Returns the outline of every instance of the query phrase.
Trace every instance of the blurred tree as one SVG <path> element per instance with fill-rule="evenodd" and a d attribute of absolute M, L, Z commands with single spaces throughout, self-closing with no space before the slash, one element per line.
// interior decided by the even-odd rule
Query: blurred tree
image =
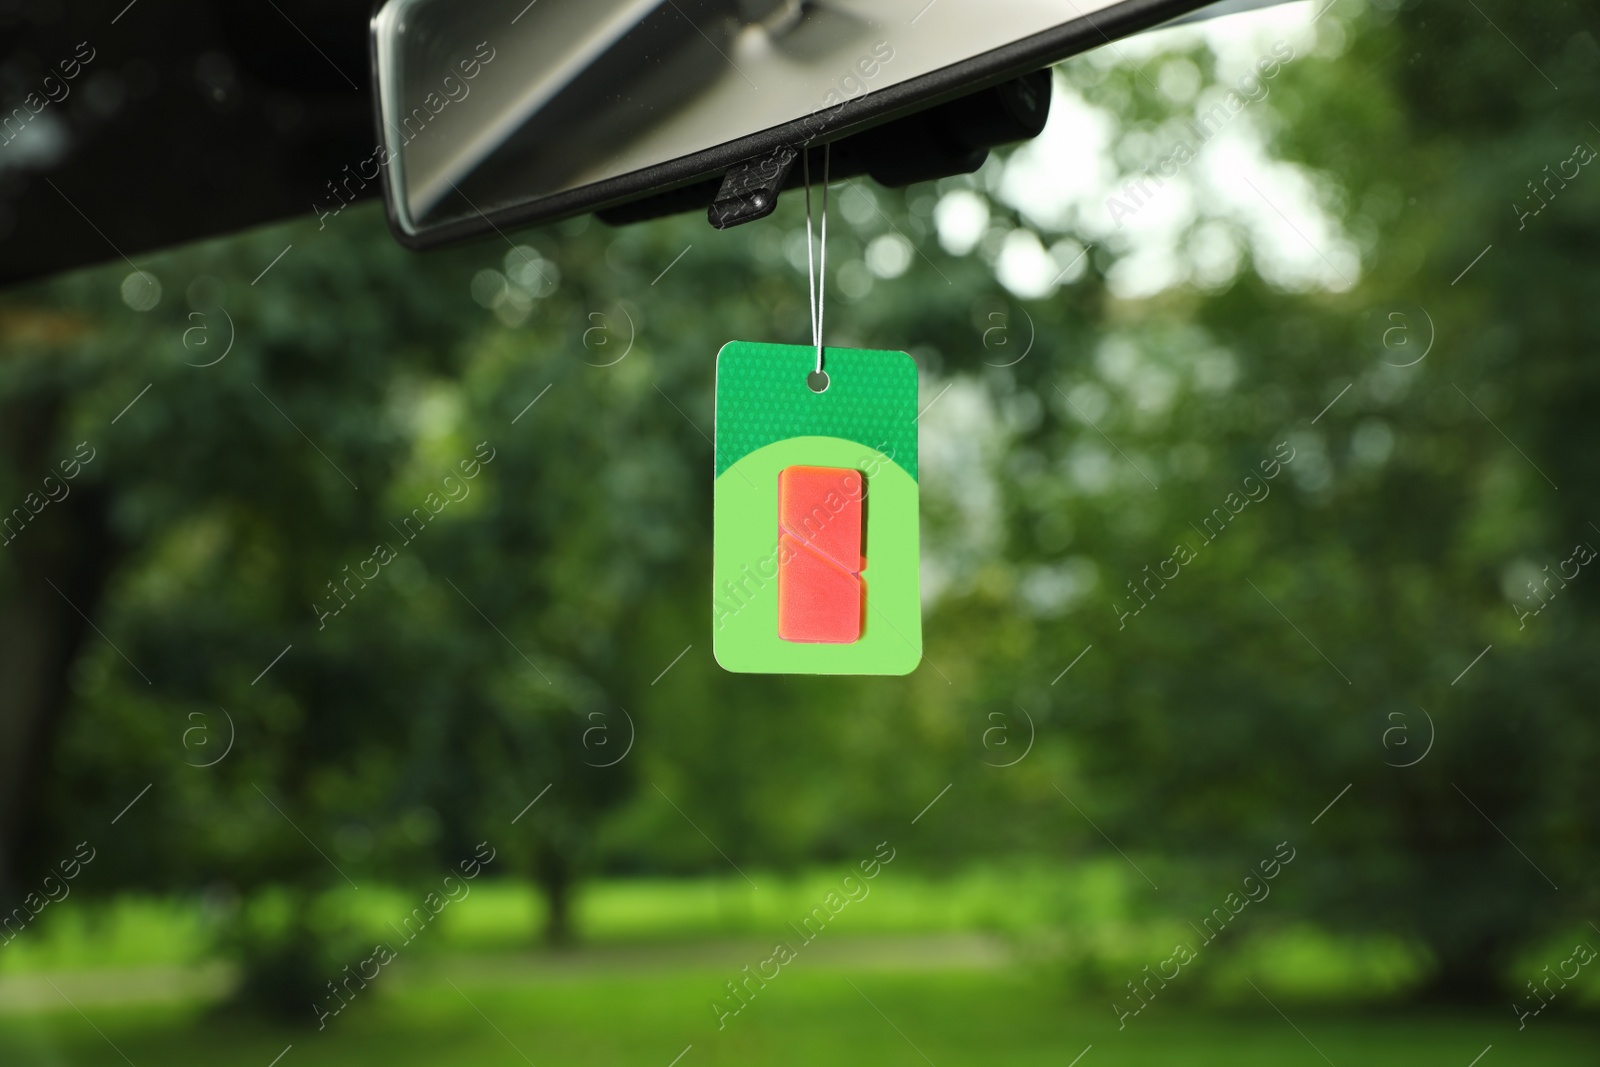
<path fill-rule="evenodd" d="M 1209 873 L 1180 891 L 1180 913 L 1203 914 L 1279 839 L 1304 844 L 1302 866 L 1281 888 L 1280 905 L 1346 930 L 1415 937 L 1434 959 L 1424 997 L 1475 1002 L 1500 993 L 1515 953 L 1593 910 L 1595 779 L 1586 773 L 1600 740 L 1591 718 L 1596 589 L 1576 578 L 1536 626 L 1519 627 L 1517 613 L 1541 605 L 1523 586 L 1600 534 L 1584 504 L 1600 450 L 1589 411 L 1600 381 L 1590 354 L 1600 343 L 1584 259 L 1600 225 L 1600 184 L 1570 175 L 1599 137 L 1584 118 L 1600 88 L 1600 51 L 1571 4 L 1428 15 L 1416 4 L 1336 7 L 1255 113 L 1273 154 L 1308 175 L 1319 210 L 1363 249 L 1359 275 L 1314 285 L 1284 279 L 1283 257 L 1259 237 L 1263 217 L 1303 254 L 1307 235 L 1257 188 L 1233 195 L 1215 172 L 1182 183 L 1190 198 L 1164 260 L 1162 223 L 1109 232 L 1078 214 L 1054 228 L 1101 244 L 1085 283 L 1031 309 L 1043 357 L 967 375 L 986 384 L 1005 541 L 969 563 L 930 628 L 939 646 L 999 649 L 976 694 L 985 706 L 1027 705 L 1049 726 L 1041 748 L 1119 844 Z M 1140 70 L 1087 57 L 1067 65 L 1068 79 L 1120 126 L 1111 136 L 1124 176 L 1155 165 L 1189 113 Z M 1053 228 L 1009 191 L 1010 171 L 981 187 L 997 252 L 1029 227 Z M 903 323 L 929 345 L 962 329 L 963 305 L 951 301 Z M 1243 481 L 1282 441 L 1297 457 L 1253 504 Z M 1567 160 L 1547 208 L 1528 184 Z M 1044 676 L 1093 643 L 1061 692 Z M 953 537 L 976 529 L 958 502 L 945 515 Z M 1538 66 L 1486 24 L 1515 27 Z M 1349 783 L 1352 791 L 1313 830 L 1309 821 Z M 1170 262 L 1189 286 L 1151 283 Z M 1218 240 L 1237 262 L 1215 278 Z M 1161 291 L 1139 300 L 1117 292 L 1144 285 Z"/>

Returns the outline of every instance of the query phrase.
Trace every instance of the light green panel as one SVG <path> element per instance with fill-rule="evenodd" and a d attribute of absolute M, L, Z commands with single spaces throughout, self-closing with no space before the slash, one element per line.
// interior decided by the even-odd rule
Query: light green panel
<path fill-rule="evenodd" d="M 736 673 L 909 674 L 921 660 L 919 493 L 917 482 L 905 469 L 871 447 L 837 437 L 793 437 L 761 447 L 729 466 L 714 483 L 715 522 L 712 620 L 714 653 L 721 667 Z M 779 471 L 791 465 L 827 466 L 862 470 L 866 481 L 865 580 L 867 605 L 861 639 L 849 644 L 790 643 L 778 637 L 777 567 L 778 563 L 777 493 Z"/>

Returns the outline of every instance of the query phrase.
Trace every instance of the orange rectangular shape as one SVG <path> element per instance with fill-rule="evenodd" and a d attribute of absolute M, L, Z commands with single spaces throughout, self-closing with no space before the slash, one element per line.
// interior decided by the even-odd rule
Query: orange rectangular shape
<path fill-rule="evenodd" d="M 861 574 L 867 564 L 862 555 L 865 479 L 860 471 L 847 468 L 792 466 L 779 472 L 778 513 L 779 540 L 778 597 L 778 633 L 784 641 L 842 644 L 856 642 L 861 636 L 866 590 Z"/>

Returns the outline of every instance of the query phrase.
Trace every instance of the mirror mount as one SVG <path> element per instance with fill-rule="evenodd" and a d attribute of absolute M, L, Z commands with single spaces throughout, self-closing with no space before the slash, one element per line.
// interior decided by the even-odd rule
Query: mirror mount
<path fill-rule="evenodd" d="M 799 149 L 789 145 L 780 145 L 769 153 L 735 165 L 727 171 L 707 212 L 710 225 L 720 230 L 768 216 L 775 209 L 779 193 L 788 179 L 799 156 Z"/>

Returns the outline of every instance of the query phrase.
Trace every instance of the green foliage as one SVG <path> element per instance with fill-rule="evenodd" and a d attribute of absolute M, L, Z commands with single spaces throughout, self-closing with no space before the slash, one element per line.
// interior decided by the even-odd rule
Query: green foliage
<path fill-rule="evenodd" d="M 1505 205 L 1588 134 L 1600 55 L 1567 3 L 1517 15 L 1515 26 L 1559 92 L 1475 15 L 1379 2 L 1329 13 L 1239 123 L 1329 229 L 1312 258 L 1292 222 L 1195 163 L 1123 230 L 1083 196 L 1063 206 L 1015 191 L 1031 147 L 965 177 L 894 192 L 856 181 L 840 188 L 830 242 L 829 343 L 911 351 L 923 373 L 922 461 L 928 595 L 925 665 L 905 680 L 725 676 L 709 658 L 712 360 L 727 339 L 803 341 L 808 335 L 799 197 L 762 222 L 719 234 L 691 216 L 614 231 L 584 219 L 429 256 L 399 250 L 374 207 L 184 248 L 140 263 L 166 294 L 151 312 L 123 304 L 121 262 L 9 294 L 0 303 L 3 502 L 18 501 L 82 440 L 97 449 L 69 498 L 0 554 L 0 598 L 23 618 L 77 625 L 38 577 L 51 577 L 95 622 L 55 678 L 69 687 L 18 879 L 87 836 L 102 853 L 82 891 L 146 890 L 289 902 L 265 917 L 235 903 L 223 942 L 252 963 L 252 989 L 294 1011 L 362 929 L 360 915 L 315 912 L 328 890 L 400 882 L 425 892 L 485 840 L 499 851 L 488 875 L 537 879 L 559 935 L 571 885 L 595 873 L 670 877 L 851 863 L 886 839 L 925 872 L 1028 856 L 1138 863 L 1128 925 L 1202 915 L 1281 840 L 1301 850 L 1274 890 L 1278 913 L 1385 945 L 1424 946 L 1443 996 L 1480 997 L 1521 951 L 1594 911 L 1596 580 L 1585 571 L 1525 627 L 1523 586 L 1592 537 L 1600 319 L 1588 270 L 1600 222 L 1600 177 L 1588 170 L 1524 226 Z M 1156 88 L 1179 59 L 1224 83 L 1207 48 L 1129 61 L 1098 53 L 1063 66 L 1062 91 L 1115 126 L 1110 160 L 1129 179 L 1161 156 L 1197 105 Z M 1001 283 L 1012 247 L 1086 248 L 1082 275 L 1024 299 Z M 969 253 L 945 249 L 939 215 L 955 196 L 980 205 L 989 220 Z M 1383 341 L 1396 313 L 1436 338 L 1427 358 L 1407 367 Z M 1150 219 L 1180 200 L 1166 260 L 1139 261 Z M 1291 454 L 1262 499 L 1237 508 L 1245 477 Z M 1195 558 L 1154 579 L 1183 543 Z M 905 241 L 909 269 L 881 267 Z"/>

